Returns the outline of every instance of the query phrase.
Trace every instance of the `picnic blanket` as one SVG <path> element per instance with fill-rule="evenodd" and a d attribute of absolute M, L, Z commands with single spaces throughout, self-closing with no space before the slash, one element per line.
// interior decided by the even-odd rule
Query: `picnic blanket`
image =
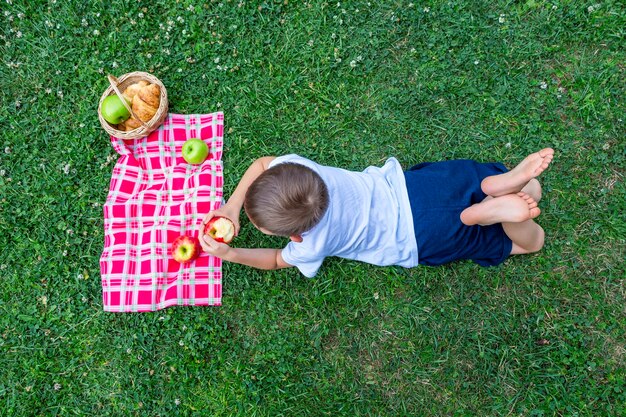
<path fill-rule="evenodd" d="M 104 207 L 104 247 L 100 260 L 104 310 L 111 312 L 141 312 L 158 310 L 175 305 L 221 305 L 222 283 L 221 260 L 205 253 L 191 263 L 179 264 L 171 256 L 170 245 L 175 238 L 183 234 L 198 236 L 196 229 L 205 213 L 220 206 L 223 199 L 223 166 L 221 161 L 223 146 L 223 112 L 195 115 L 169 114 L 162 126 L 147 137 L 128 141 L 111 136 L 111 144 L 120 156 L 113 170 L 108 195 Z M 189 138 L 200 138 L 208 144 L 210 152 L 206 161 L 200 165 L 189 165 L 182 157 L 181 150 L 183 143 Z"/>

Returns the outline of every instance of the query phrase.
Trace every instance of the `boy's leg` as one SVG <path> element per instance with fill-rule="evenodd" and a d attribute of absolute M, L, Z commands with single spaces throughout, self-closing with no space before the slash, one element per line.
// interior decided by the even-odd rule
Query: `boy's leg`
<path fill-rule="evenodd" d="M 460 219 L 464 224 L 469 226 L 476 225 L 488 225 L 507 222 L 514 223 L 524 222 L 530 219 L 536 218 L 540 214 L 540 210 L 537 206 L 537 202 L 529 195 L 523 192 L 492 198 L 487 197 L 480 203 L 475 204 L 463 210 L 460 215 Z"/>
<path fill-rule="evenodd" d="M 512 240 L 513 244 L 512 246 L 511 255 L 532 253 L 540 250 L 544 244 L 545 234 L 543 229 L 536 223 L 532 220 L 527 220 L 520 223 L 512 223 L 506 222 L 502 223 L 503 228 L 508 237 Z"/>
<path fill-rule="evenodd" d="M 531 180 L 540 175 L 548 166 L 553 158 L 554 150 L 550 148 L 545 148 L 528 156 L 514 168 L 510 171 L 502 174 L 486 177 L 481 183 L 481 189 L 486 194 L 495 197 L 503 196 L 509 194 L 516 193 L 523 190 Z"/>
<path fill-rule="evenodd" d="M 537 203 L 541 200 L 542 196 L 542 190 L 540 182 L 535 178 L 534 178 L 529 181 L 527 185 L 523 187 L 521 191 L 531 196 Z"/>

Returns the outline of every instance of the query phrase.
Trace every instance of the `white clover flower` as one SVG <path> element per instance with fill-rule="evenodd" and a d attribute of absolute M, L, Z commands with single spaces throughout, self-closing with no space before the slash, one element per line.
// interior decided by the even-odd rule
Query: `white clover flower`
<path fill-rule="evenodd" d="M 49 95 L 50 94 L 52 93 L 52 89 L 50 88 L 46 88 L 45 91 L 45 93 Z"/>
<path fill-rule="evenodd" d="M 214 63 L 218 64 L 220 62 L 220 58 L 218 57 L 217 56 L 214 60 Z"/>
<path fill-rule="evenodd" d="M 53 387 L 55 391 L 57 391 L 61 389 L 62 388 L 61 384 L 57 383 L 55 383 Z"/>
<path fill-rule="evenodd" d="M 184 23 L 184 18 L 179 16 L 178 18 L 177 16 L 177 21 L 181 23 Z"/>
<path fill-rule="evenodd" d="M 25 13 L 21 13 L 21 12 L 17 14 L 17 16 L 19 19 L 23 19 L 25 15 L 23 14 Z"/>
<path fill-rule="evenodd" d="M 101 75 L 102 74 L 104 73 L 104 69 L 103 68 L 99 68 L 98 71 Z"/>
<path fill-rule="evenodd" d="M 6 173 L 7 172 L 3 169 L 0 169 L 0 177 L 4 177 Z"/>
<path fill-rule="evenodd" d="M 23 32 L 19 31 L 16 33 L 16 37 L 18 38 L 21 38 L 22 37 L 22 33 Z"/>
<path fill-rule="evenodd" d="M 540 84 L 540 88 L 543 89 L 547 89 L 548 86 L 546 82 L 544 81 L 543 80 Z"/>
<path fill-rule="evenodd" d="M 424 7 L 423 10 L 424 13 L 429 13 L 431 9 L 429 8 L 431 7 Z"/>
<path fill-rule="evenodd" d="M 126 352 L 127 354 L 131 354 L 132 353 L 132 349 L 131 348 L 127 348 Z"/>
<path fill-rule="evenodd" d="M 85 27 L 88 26 L 88 23 L 86 19 L 84 17 L 81 22 L 81 25 Z"/>
<path fill-rule="evenodd" d="M 179 343 L 180 346 L 184 346 L 184 341 L 182 340 L 180 340 Z"/>
<path fill-rule="evenodd" d="M 5 151 L 5 154 L 10 154 L 12 152 L 11 148 L 7 146 L 4 151 Z"/>
<path fill-rule="evenodd" d="M 504 14 L 500 14 L 499 19 L 498 18 L 499 23 L 504 23 L 506 20 L 506 15 Z"/>
<path fill-rule="evenodd" d="M 180 399 L 176 398 L 174 402 L 175 402 L 175 406 L 176 404 L 177 406 L 181 404 L 181 403 Z"/>
<path fill-rule="evenodd" d="M 68 163 L 66 163 L 62 170 L 63 170 L 63 171 L 66 175 L 69 174 L 70 168 L 70 164 Z"/>
<path fill-rule="evenodd" d="M 117 62 L 113 62 L 112 64 L 112 68 L 116 68 L 118 67 L 118 63 Z"/>
<path fill-rule="evenodd" d="M 144 13 L 142 12 L 141 11 L 138 15 L 139 18 L 144 18 Z"/>
<path fill-rule="evenodd" d="M 100 31 L 96 29 L 93 31 L 93 35 L 95 36 L 99 36 L 100 35 Z"/>
<path fill-rule="evenodd" d="M 350 63 L 350 65 L 353 69 L 354 68 L 358 65 L 357 64 L 356 60 L 352 60 Z"/>

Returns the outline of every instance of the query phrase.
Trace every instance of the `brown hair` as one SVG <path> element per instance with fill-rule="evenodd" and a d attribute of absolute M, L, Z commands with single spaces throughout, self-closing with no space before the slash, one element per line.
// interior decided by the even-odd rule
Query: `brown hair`
<path fill-rule="evenodd" d="M 244 208 L 248 216 L 255 226 L 259 227 L 279 236 L 288 236 L 299 235 L 313 228 L 322 218 L 328 207 L 329 197 L 326 185 L 322 179 L 315 171 L 301 164 L 289 163 L 282 163 L 271 168 L 262 173 L 250 186 L 247 191 L 244 202 Z"/>

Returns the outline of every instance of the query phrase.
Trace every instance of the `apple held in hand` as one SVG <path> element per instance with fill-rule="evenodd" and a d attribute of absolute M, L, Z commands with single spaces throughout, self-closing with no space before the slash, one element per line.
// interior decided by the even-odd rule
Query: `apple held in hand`
<path fill-rule="evenodd" d="M 202 140 L 197 138 L 193 138 L 188 140 L 183 144 L 182 149 L 182 153 L 183 157 L 188 163 L 193 164 L 201 164 L 207 157 L 209 153 L 209 149 L 207 144 Z"/>
<path fill-rule="evenodd" d="M 115 125 L 121 123 L 126 120 L 130 118 L 130 113 L 120 98 L 116 95 L 110 95 L 103 100 L 101 106 L 101 112 L 102 116 L 105 120 L 111 124 Z"/>
<path fill-rule="evenodd" d="M 199 241 L 196 237 L 188 236 L 184 235 L 176 238 L 171 245 L 171 249 L 172 255 L 175 260 L 180 263 L 185 263 L 190 262 L 194 260 L 199 256 L 202 251 Z"/>
<path fill-rule="evenodd" d="M 216 241 L 222 243 L 228 244 L 233 240 L 235 233 L 235 227 L 233 223 L 228 218 L 222 217 L 217 216 L 210 219 L 205 226 L 204 230 L 204 234 L 208 235 Z"/>

